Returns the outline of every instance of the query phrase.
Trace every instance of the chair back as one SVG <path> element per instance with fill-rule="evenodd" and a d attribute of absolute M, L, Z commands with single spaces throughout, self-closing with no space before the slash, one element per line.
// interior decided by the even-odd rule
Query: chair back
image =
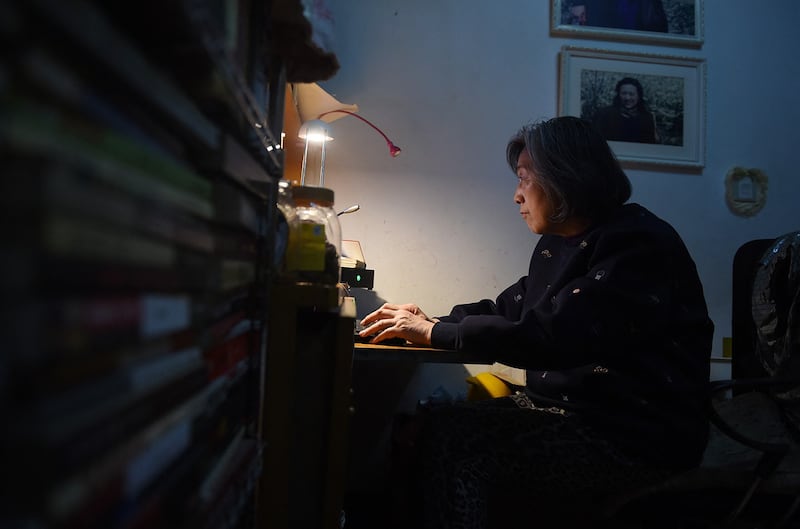
<path fill-rule="evenodd" d="M 741 246 L 734 258 L 732 304 L 732 379 L 739 380 L 772 378 L 775 383 L 768 391 L 780 409 L 784 422 L 791 430 L 793 435 L 800 439 L 800 230 L 772 239 L 761 239 L 750 241 Z M 731 387 L 734 396 L 753 390 L 749 384 L 739 384 Z"/>
<path fill-rule="evenodd" d="M 770 376 L 800 376 L 800 230 L 777 238 L 766 250 L 758 264 L 753 281 L 752 314 L 756 331 L 756 352 L 763 367 Z"/>
<path fill-rule="evenodd" d="M 732 268 L 732 316 L 731 333 L 732 340 L 731 379 L 759 378 L 768 376 L 763 367 L 754 353 L 757 340 L 757 334 L 752 312 L 753 282 L 762 257 L 768 247 L 774 243 L 775 239 L 756 239 L 747 242 L 740 246 L 734 256 Z M 741 390 L 733 389 L 734 395 Z"/>

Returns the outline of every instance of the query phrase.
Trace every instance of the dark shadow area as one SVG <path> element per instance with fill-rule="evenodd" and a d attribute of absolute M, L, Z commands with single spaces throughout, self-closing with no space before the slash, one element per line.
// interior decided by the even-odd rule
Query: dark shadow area
<path fill-rule="evenodd" d="M 381 306 L 386 300 L 379 296 L 375 291 L 361 288 L 350 288 L 350 295 L 356 299 L 357 318 L 360 319 Z"/>
<path fill-rule="evenodd" d="M 392 518 L 396 510 L 393 506 L 392 464 L 394 463 L 392 450 L 393 432 L 397 423 L 410 415 L 401 408 L 409 408 L 409 403 L 403 401 L 420 367 L 416 360 L 384 359 L 376 356 L 366 360 L 354 360 L 352 368 L 352 399 L 354 412 L 351 418 L 348 453 L 348 473 L 344 504 L 347 529 L 354 529 L 382 527 L 390 528 L 395 526 Z M 379 307 L 386 301 L 373 291 L 354 287 L 349 294 L 355 298 L 358 320 Z M 458 364 L 448 364 L 445 369 L 447 378 L 452 380 L 465 379 L 470 375 L 467 369 Z M 428 395 L 415 395 L 416 400 L 426 399 Z"/>

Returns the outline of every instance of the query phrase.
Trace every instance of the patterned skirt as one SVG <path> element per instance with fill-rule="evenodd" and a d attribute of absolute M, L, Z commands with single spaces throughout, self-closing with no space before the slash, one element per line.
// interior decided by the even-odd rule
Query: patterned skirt
<path fill-rule="evenodd" d="M 508 519 L 508 510 L 519 510 L 529 527 L 538 527 L 572 515 L 575 509 L 588 508 L 601 497 L 636 489 L 665 478 L 672 473 L 665 469 L 658 469 L 626 455 L 586 423 L 579 414 L 556 407 L 539 407 L 522 391 L 511 396 L 435 407 L 419 412 L 419 433 L 413 441 L 414 461 L 408 461 L 404 471 L 411 487 L 404 501 L 407 517 L 402 525 L 431 528 L 487 528 L 490 520 Z"/>

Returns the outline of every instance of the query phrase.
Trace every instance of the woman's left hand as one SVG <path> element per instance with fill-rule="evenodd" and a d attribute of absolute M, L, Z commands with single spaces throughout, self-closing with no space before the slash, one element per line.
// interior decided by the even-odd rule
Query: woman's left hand
<path fill-rule="evenodd" d="M 430 345 L 432 329 L 436 322 L 428 318 L 418 306 L 413 304 L 396 304 L 384 303 L 381 307 L 365 317 L 361 323 L 364 328 L 359 334 L 363 337 L 372 336 L 371 343 L 375 343 L 392 338 L 402 338 L 416 344 L 425 345 Z"/>

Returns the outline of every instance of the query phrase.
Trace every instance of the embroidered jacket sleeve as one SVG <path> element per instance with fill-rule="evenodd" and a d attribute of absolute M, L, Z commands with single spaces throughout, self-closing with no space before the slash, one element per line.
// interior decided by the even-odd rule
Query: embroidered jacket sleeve
<path fill-rule="evenodd" d="M 706 338 L 708 321 L 704 299 L 694 265 L 678 235 L 665 223 L 648 214 L 631 221 L 615 222 L 591 231 L 581 240 L 569 241 L 559 237 L 542 236 L 532 256 L 529 275 L 504 291 L 494 303 L 486 301 L 475 304 L 458 306 L 432 330 L 433 346 L 469 350 L 497 350 L 497 360 L 522 367 L 541 369 L 564 369 L 623 354 L 661 339 L 688 343 Z"/>
<path fill-rule="evenodd" d="M 520 317 L 523 304 L 520 302 L 524 299 L 525 291 L 526 277 L 523 277 L 516 283 L 503 291 L 494 302 L 490 300 L 486 299 L 473 303 L 455 305 L 448 316 L 442 316 L 437 319 L 443 322 L 456 323 L 462 321 L 465 317 L 477 315 L 495 316 L 499 316 L 507 320 L 515 321 Z"/>

